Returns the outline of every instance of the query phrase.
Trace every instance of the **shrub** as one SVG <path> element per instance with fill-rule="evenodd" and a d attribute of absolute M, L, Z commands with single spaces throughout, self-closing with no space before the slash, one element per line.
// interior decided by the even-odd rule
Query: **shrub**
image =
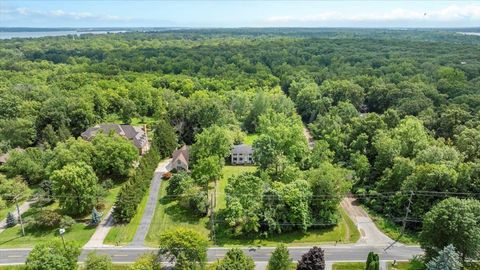
<path fill-rule="evenodd" d="M 97 208 L 93 208 L 92 212 L 92 216 L 91 223 L 93 225 L 98 225 L 101 221 L 101 214 L 95 209 Z"/>
<path fill-rule="evenodd" d="M 60 221 L 60 225 L 59 223 L 60 228 L 64 228 L 65 230 L 69 231 L 71 228 L 76 222 L 72 217 L 68 216 L 63 216 Z"/>
<path fill-rule="evenodd" d="M 135 263 L 128 269 L 131 270 L 158 270 L 162 269 L 160 264 L 157 259 L 155 255 L 151 254 L 145 254 L 141 256 L 135 261 Z"/>
<path fill-rule="evenodd" d="M 60 214 L 54 211 L 50 210 L 43 210 L 34 215 L 34 220 L 33 224 L 35 227 L 46 228 L 51 228 L 58 227 L 60 224 L 62 217 Z"/>
<path fill-rule="evenodd" d="M 267 270 L 286 270 L 290 269 L 291 263 L 292 262 L 290 256 L 289 257 L 289 252 L 285 245 L 282 244 L 276 248 L 272 254 L 270 258 L 267 266 Z"/>
<path fill-rule="evenodd" d="M 6 222 L 6 226 L 7 228 L 14 227 L 17 223 L 17 221 L 13 214 L 10 211 L 7 215 Z"/>
<path fill-rule="evenodd" d="M 87 256 L 85 264 L 85 270 L 109 270 L 113 269 L 113 265 L 110 256 L 106 255 L 99 255 L 93 252 L 90 252 Z"/>
<path fill-rule="evenodd" d="M 367 259 L 366 266 L 366 270 L 379 270 L 379 256 L 373 252 L 369 252 Z"/>
<path fill-rule="evenodd" d="M 167 180 L 171 178 L 172 177 L 172 173 L 170 172 L 165 172 L 162 176 L 163 179 Z"/>
<path fill-rule="evenodd" d="M 307 252 L 308 253 L 303 254 L 301 260 L 298 261 L 297 270 L 324 270 L 325 268 L 324 252 L 321 248 L 314 246 L 314 247 Z"/>
<path fill-rule="evenodd" d="M 141 160 L 139 165 L 136 170 L 134 176 L 130 177 L 122 187 L 117 197 L 114 205 L 113 216 L 117 222 L 129 222 L 136 212 L 138 206 L 143 197 L 148 190 L 151 182 L 152 177 L 160 159 L 160 157 L 157 150 L 152 148 Z"/>
<path fill-rule="evenodd" d="M 102 185 L 103 188 L 107 190 L 112 188 L 114 185 L 113 181 L 111 179 L 107 179 L 103 181 L 101 185 Z"/>
<path fill-rule="evenodd" d="M 5 209 L 7 206 L 6 202 L 0 197 L 0 210 Z"/>
<path fill-rule="evenodd" d="M 233 248 L 226 253 L 225 257 L 221 260 L 220 260 L 216 266 L 215 270 L 228 270 L 232 269 L 239 270 L 253 270 L 255 269 L 255 265 L 253 259 L 250 257 L 245 255 L 242 250 L 241 250 L 237 248 Z"/>

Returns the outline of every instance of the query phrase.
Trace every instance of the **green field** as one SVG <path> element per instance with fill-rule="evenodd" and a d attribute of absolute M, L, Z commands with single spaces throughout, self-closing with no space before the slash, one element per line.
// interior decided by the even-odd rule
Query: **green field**
<path fill-rule="evenodd" d="M 365 268 L 365 263 L 361 262 L 343 262 L 339 263 L 334 263 L 332 266 L 332 270 L 364 270 Z"/>
<path fill-rule="evenodd" d="M 112 227 L 104 240 L 104 244 L 115 245 L 126 245 L 132 241 L 142 217 L 145 210 L 147 199 L 148 201 L 149 190 L 144 196 L 141 201 L 138 208 L 136 213 L 132 219 L 128 224 L 119 224 Z"/>
<path fill-rule="evenodd" d="M 251 245 L 274 246 L 281 242 L 290 245 L 310 245 L 318 243 L 350 243 L 355 242 L 361 237 L 355 225 L 341 209 L 341 220 L 338 225 L 322 229 L 313 229 L 306 232 L 294 232 L 286 233 L 265 238 L 258 237 L 250 238 L 233 238 L 225 233 L 221 226 L 217 227 L 214 246 L 247 246 Z M 165 197 L 166 193 L 166 185 L 162 185 L 160 192 L 160 198 L 162 198 L 157 206 L 153 220 L 146 238 L 146 244 L 149 246 L 157 246 L 159 235 L 164 231 L 171 228 L 186 227 L 191 228 L 199 232 L 208 237 L 210 234 L 208 217 L 197 217 L 192 213 L 178 206 L 177 202 L 169 197 Z M 250 166 L 225 166 L 223 169 L 223 177 L 218 183 L 218 187 L 216 211 L 225 208 L 225 197 L 224 190 L 229 178 L 233 175 L 239 174 L 243 172 L 251 172 L 256 170 L 256 167 Z"/>
<path fill-rule="evenodd" d="M 58 228 L 48 229 L 37 229 L 39 228 L 26 229 L 26 235 L 22 236 L 20 224 L 16 226 L 7 229 L 0 234 L 0 248 L 17 247 L 31 247 L 38 243 L 61 239 L 58 233 Z M 90 239 L 96 228 L 88 225 L 90 214 L 87 214 L 86 216 L 78 220 L 64 236 L 66 241 L 74 241 L 83 246 Z M 106 213 L 111 208 L 120 189 L 120 186 L 116 186 L 110 190 L 104 201 L 104 208 L 101 213 Z M 25 219 L 41 210 L 36 207 L 32 207 L 25 213 L 21 216 Z M 58 203 L 54 203 L 42 209 L 58 210 Z"/>

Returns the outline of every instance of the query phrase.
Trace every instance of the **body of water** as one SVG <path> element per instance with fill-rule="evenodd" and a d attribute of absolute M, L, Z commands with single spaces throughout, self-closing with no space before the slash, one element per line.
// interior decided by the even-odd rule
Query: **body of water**
<path fill-rule="evenodd" d="M 67 30 L 65 31 L 35 31 L 27 32 L 29 31 L 9 32 L 0 32 L 0 39 L 24 38 L 35 38 L 51 36 L 59 36 L 74 35 L 78 36 L 82 34 L 96 34 L 119 33 L 123 33 L 127 31 L 83 31 Z"/>

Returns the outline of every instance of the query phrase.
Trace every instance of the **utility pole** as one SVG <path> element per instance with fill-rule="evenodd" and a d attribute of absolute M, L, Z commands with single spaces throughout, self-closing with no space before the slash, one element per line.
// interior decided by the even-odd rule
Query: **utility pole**
<path fill-rule="evenodd" d="M 406 228 L 406 224 L 408 219 L 409 213 L 411 212 L 410 208 L 411 206 L 414 193 L 413 191 L 410 191 L 410 194 L 408 200 L 408 204 L 407 204 L 405 216 L 402 222 L 402 229 L 400 234 L 389 246 L 384 249 L 384 251 L 387 251 L 389 249 L 400 240 L 404 233 Z"/>
<path fill-rule="evenodd" d="M 14 197 L 15 202 L 17 211 L 18 218 L 21 226 L 22 232 L 22 236 L 25 236 L 25 232 L 23 222 L 20 211 L 18 203 L 18 196 L 20 195 L 18 195 Z"/>

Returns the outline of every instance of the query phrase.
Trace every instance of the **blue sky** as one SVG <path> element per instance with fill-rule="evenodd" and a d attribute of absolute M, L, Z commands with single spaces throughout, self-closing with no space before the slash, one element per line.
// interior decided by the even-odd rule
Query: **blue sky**
<path fill-rule="evenodd" d="M 187 1 L 183 0 L 171 1 L 104 1 L 100 0 L 38 1 L 18 1 L 0 0 L 0 27 L 170 27 L 308 27 L 467 27 L 480 26 L 480 1 L 316 1 L 312 0 L 308 1 L 229 1 L 225 0 L 209 1 Z"/>

